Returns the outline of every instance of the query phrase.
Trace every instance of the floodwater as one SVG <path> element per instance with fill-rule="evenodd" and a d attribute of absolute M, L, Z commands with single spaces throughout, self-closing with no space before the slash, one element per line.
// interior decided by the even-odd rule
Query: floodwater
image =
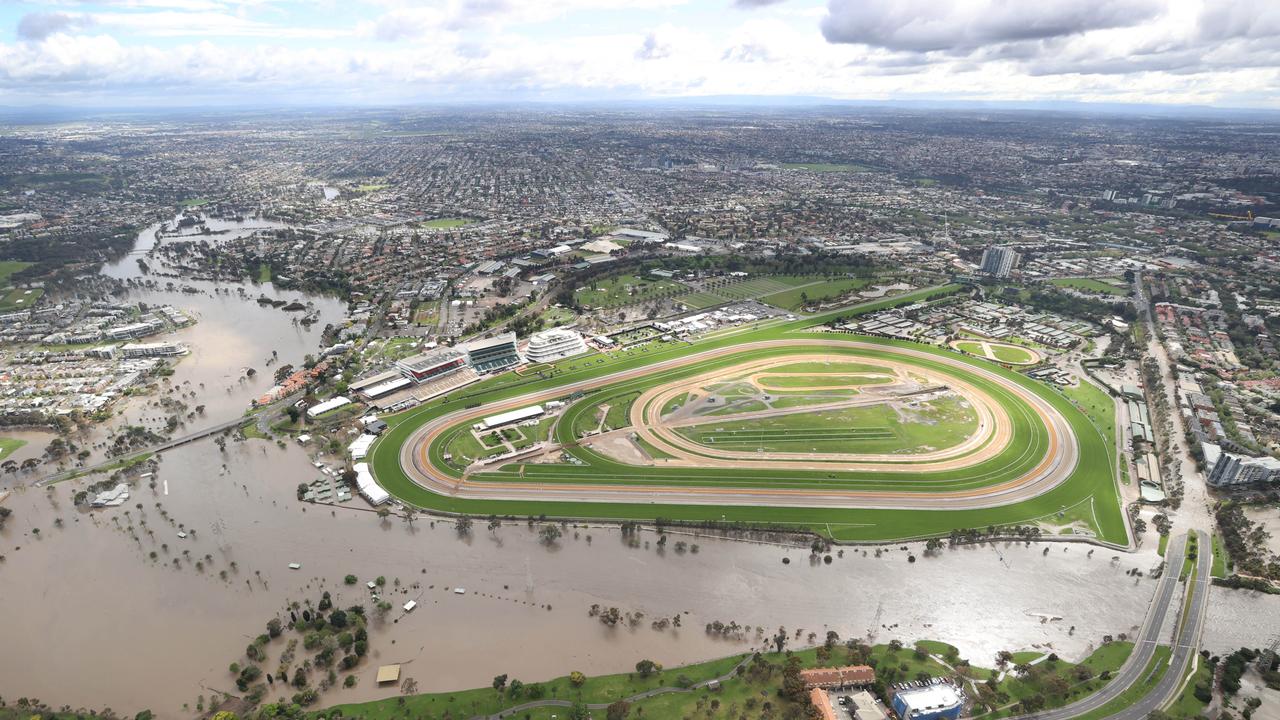
<path fill-rule="evenodd" d="M 302 449 L 255 440 L 229 444 L 224 455 L 208 440 L 165 453 L 152 490 L 143 482 L 123 507 L 82 513 L 70 504 L 70 484 L 18 493 L 8 503 L 15 511 L 0 539 L 2 585 L 0 647 L 23 660 L 0 673 L 0 695 L 134 712 L 146 706 L 164 717 L 183 717 L 183 705 L 214 689 L 235 691 L 226 668 L 285 603 L 331 590 L 340 606 L 367 600 L 362 583 L 381 574 L 404 589 L 387 597 L 397 606 L 418 599 L 418 610 L 371 632 L 371 658 L 361 665 L 356 689 L 329 691 L 325 703 L 393 696 L 370 681 L 377 663 L 402 661 L 423 692 L 483 686 L 498 672 L 534 682 L 579 669 L 595 673 L 625 671 L 647 656 L 669 666 L 743 651 L 760 641 L 734 642 L 708 636 L 702 628 L 714 620 L 825 635 L 826 629 L 878 641 L 932 638 L 952 642 L 980 663 L 1002 649 L 1052 648 L 1065 657 L 1081 657 L 1105 635 L 1131 631 L 1141 622 L 1154 582 L 1125 575 L 1130 568 L 1147 569 L 1154 557 L 1111 554 L 1081 546 L 970 548 L 908 562 L 907 552 L 848 549 L 830 565 L 810 563 L 808 549 L 698 538 L 698 554 L 628 547 L 613 528 L 569 529 L 555 547 L 544 547 L 523 522 L 508 523 L 491 536 L 479 520 L 470 540 L 461 540 L 448 522 L 378 518 L 357 499 L 338 509 L 297 503 L 293 488 L 315 476 Z M 638 629 L 607 628 L 586 614 L 592 603 L 646 614 Z M 648 621 L 684 612 L 683 630 L 654 631 Z M 202 572 L 191 565 L 208 554 L 213 559 Z M 343 586 L 346 573 L 358 574 L 361 585 Z M 191 553 L 176 570 L 171 563 L 184 549 Z M 178 539 L 179 524 L 195 536 Z"/>
<path fill-rule="evenodd" d="M 1215 654 L 1227 654 L 1242 647 L 1263 648 L 1280 639 L 1280 595 L 1271 595 L 1249 590 L 1234 590 L 1214 587 L 1211 592 L 1202 646 Z"/>
<path fill-rule="evenodd" d="M 346 304 L 339 299 L 277 289 L 270 283 L 254 284 L 220 283 L 190 280 L 174 281 L 174 289 L 167 288 L 171 278 L 158 277 L 159 288 L 132 288 L 124 300 L 157 306 L 169 304 L 195 317 L 195 324 L 153 339 L 184 342 L 191 352 L 177 362 L 166 386 L 191 409 L 204 404 L 206 412 L 188 420 L 173 435 L 181 435 L 220 423 L 243 413 L 250 403 L 272 387 L 275 368 L 287 363 L 300 367 L 307 354 L 319 355 L 322 331 L 326 324 L 340 325 L 346 318 Z M 103 269 L 103 274 L 122 280 L 144 278 L 135 260 L 153 247 L 158 223 L 140 232 L 133 252 Z M 168 412 L 154 405 L 159 396 L 143 396 L 127 403 L 119 422 L 143 425 L 162 432 Z M 255 219 L 240 222 L 211 218 L 206 221 L 210 229 L 229 233 L 212 237 L 227 240 L 251 234 L 254 230 L 287 227 L 280 223 Z M 318 320 L 309 326 L 298 322 L 304 313 L 288 312 L 255 301 L 263 296 L 304 305 Z M 256 371 L 251 378 L 246 371 L 250 368 Z M 184 293 L 183 286 L 196 291 Z"/>

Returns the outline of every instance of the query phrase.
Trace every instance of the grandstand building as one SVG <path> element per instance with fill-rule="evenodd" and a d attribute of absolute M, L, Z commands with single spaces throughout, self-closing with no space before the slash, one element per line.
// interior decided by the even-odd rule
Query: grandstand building
<path fill-rule="evenodd" d="M 451 348 L 445 348 L 403 359 L 396 362 L 395 366 L 402 376 L 418 384 L 437 379 L 458 371 L 466 367 L 468 362 L 468 356 L 463 353 Z"/>
<path fill-rule="evenodd" d="M 476 372 L 482 374 L 501 370 L 518 364 L 522 361 L 517 349 L 516 336 L 514 332 L 506 332 L 491 338 L 473 341 L 465 345 L 467 356 L 471 366 Z"/>
<path fill-rule="evenodd" d="M 525 351 L 526 359 L 531 363 L 542 363 L 554 361 L 586 352 L 588 348 L 583 338 L 578 332 L 568 329 L 556 328 L 533 334 L 530 338 Z"/>

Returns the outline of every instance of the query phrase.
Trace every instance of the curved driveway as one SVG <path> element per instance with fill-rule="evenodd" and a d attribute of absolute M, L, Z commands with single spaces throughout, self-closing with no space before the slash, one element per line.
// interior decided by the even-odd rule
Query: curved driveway
<path fill-rule="evenodd" d="M 911 349 L 856 340 L 808 339 L 762 341 L 711 350 L 577 382 L 437 417 L 415 430 L 400 448 L 400 464 L 410 479 L 418 485 L 437 494 L 472 499 L 644 503 L 906 509 L 927 508 L 952 510 L 996 507 L 1032 498 L 1054 489 L 1068 478 L 1078 462 L 1079 446 L 1067 420 L 1043 398 L 998 373 L 962 360 Z M 1048 429 L 1049 449 L 1040 463 L 1019 478 L 971 490 L 901 491 L 852 490 L 809 488 L 694 486 L 639 484 L 541 483 L 529 481 L 478 482 L 456 478 L 433 465 L 428 450 L 446 430 L 456 425 L 501 412 L 682 367 L 755 350 L 782 348 L 799 350 L 825 347 L 886 352 L 950 365 L 994 383 L 1032 408 Z"/>

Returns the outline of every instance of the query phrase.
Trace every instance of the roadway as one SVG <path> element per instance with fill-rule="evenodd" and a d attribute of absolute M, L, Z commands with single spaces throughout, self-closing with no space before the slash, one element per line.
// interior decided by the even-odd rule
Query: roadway
<path fill-rule="evenodd" d="M 1196 578 L 1186 582 L 1186 593 L 1190 593 L 1189 606 L 1184 606 L 1186 594 L 1176 592 L 1183 584 L 1180 580 L 1180 572 L 1185 559 L 1186 534 L 1171 540 L 1167 548 L 1165 570 L 1129 659 L 1113 677 L 1112 681 L 1098 692 L 1064 707 L 1016 717 L 1010 720 L 1068 720 L 1095 712 L 1145 680 L 1147 667 L 1155 655 L 1158 646 L 1173 643 L 1170 660 L 1155 688 L 1131 705 L 1109 716 L 1105 720 L 1143 720 L 1152 712 L 1166 706 L 1180 692 L 1189 661 L 1196 655 L 1207 603 L 1212 557 L 1210 538 L 1205 533 L 1197 531 L 1199 552 L 1196 561 Z M 1166 623 L 1171 606 L 1178 608 L 1171 625 Z M 1184 616 L 1182 607 L 1188 607 Z"/>
<path fill-rule="evenodd" d="M 51 484 L 76 477 L 81 477 L 114 466 L 123 461 L 150 453 L 155 454 L 169 450 L 246 425 L 251 421 L 256 423 L 259 430 L 265 434 L 269 434 L 271 421 L 275 419 L 285 407 L 295 401 L 299 395 L 295 394 L 263 407 L 248 416 L 242 416 L 195 431 L 176 438 L 171 438 L 144 448 L 138 449 L 119 457 L 109 458 L 91 466 L 71 468 L 44 476 L 33 484 L 38 487 Z"/>

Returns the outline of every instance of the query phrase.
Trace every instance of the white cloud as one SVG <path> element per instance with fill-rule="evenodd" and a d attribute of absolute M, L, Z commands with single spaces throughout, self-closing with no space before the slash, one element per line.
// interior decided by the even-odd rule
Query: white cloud
<path fill-rule="evenodd" d="M 1089 0 L 1068 4 L 1055 0 L 903 0 L 827 0 L 826 20 L 812 16 L 813 0 L 761 12 L 721 12 L 713 16 L 663 0 L 642 0 L 654 22 L 624 28 L 605 22 L 621 0 L 440 0 L 433 2 L 382 0 L 362 5 L 364 22 L 324 22 L 324 14 L 279 3 L 190 0 L 123 0 L 149 8 L 112 7 L 89 14 L 44 13 L 27 22 L 16 43 L 0 43 L 0 94 L 33 102 L 98 93 L 120 98 L 211 96 L 249 99 L 368 100 L 638 97 L 711 94 L 812 95 L 853 98 L 1089 99 L 1213 103 L 1246 95 L 1251 104 L 1279 107 L 1280 19 L 1270 3 L 1251 0 L 1167 0 L 1159 7 L 1135 0 L 1111 0 L 1109 9 Z M 842 42 L 827 42 L 835 22 Z"/>

